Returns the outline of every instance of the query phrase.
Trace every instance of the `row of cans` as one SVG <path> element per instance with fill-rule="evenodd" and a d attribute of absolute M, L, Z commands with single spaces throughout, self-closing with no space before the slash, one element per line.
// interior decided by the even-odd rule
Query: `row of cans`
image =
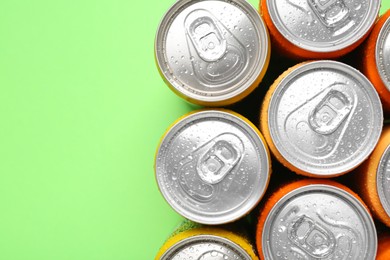
<path fill-rule="evenodd" d="M 248 95 L 257 87 L 267 71 L 272 46 L 279 53 L 296 60 L 315 59 L 331 59 L 338 58 L 356 49 L 373 31 L 361 53 L 365 57 L 359 66 L 373 83 L 381 98 L 386 111 L 390 112 L 390 10 L 375 25 L 381 4 L 381 0 L 316 0 L 292 1 L 260 0 L 260 11 L 262 15 L 244 0 L 179 0 L 171 7 L 162 20 L 157 32 L 155 43 L 155 57 L 160 73 L 170 88 L 181 97 L 192 103 L 205 106 L 225 106 L 238 102 Z"/>
<path fill-rule="evenodd" d="M 257 221 L 255 225 L 249 225 L 243 221 L 217 227 L 200 225 L 186 220 L 181 225 L 162 246 L 156 256 L 155 260 L 222 260 L 233 259 L 238 260 L 263 259 L 269 260 L 278 259 L 343 259 L 366 260 L 372 259 L 383 260 L 388 260 L 390 255 L 390 234 L 386 231 L 380 233 L 378 239 L 375 226 L 370 214 L 364 203 L 355 193 L 345 186 L 330 180 L 305 179 L 282 185 L 272 195 L 267 198 L 257 213 Z"/>

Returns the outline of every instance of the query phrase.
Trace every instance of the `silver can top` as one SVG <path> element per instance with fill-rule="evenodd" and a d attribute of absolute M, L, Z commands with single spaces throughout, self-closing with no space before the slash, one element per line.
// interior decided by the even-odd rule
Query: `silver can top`
<path fill-rule="evenodd" d="M 235 114 L 220 110 L 204 110 L 189 115 L 178 122 L 168 131 L 161 142 L 156 155 L 155 168 L 157 183 L 164 198 L 179 214 L 195 222 L 206 224 L 222 224 L 234 221 L 246 214 L 256 205 L 263 195 L 269 181 L 270 170 L 268 150 L 262 140 L 252 126 Z"/>
<path fill-rule="evenodd" d="M 380 199 L 380 201 L 388 216 L 390 217 L 390 144 L 389 144 L 382 156 L 379 165 L 377 169 L 377 187 L 378 195 Z"/>
<path fill-rule="evenodd" d="M 276 88 L 269 103 L 268 120 L 268 125 L 274 145 L 284 158 L 293 166 L 309 174 L 324 177 L 333 177 L 347 172 L 353 169 L 366 159 L 375 147 L 381 134 L 383 121 L 383 113 L 381 103 L 377 93 L 372 85 L 365 76 L 355 69 L 342 63 L 333 61 L 317 61 L 307 63 L 296 68 L 283 79 Z"/>
<path fill-rule="evenodd" d="M 226 260 L 230 259 L 235 260 L 251 260 L 251 258 L 245 250 L 235 243 L 225 238 L 217 236 L 211 235 L 198 235 L 196 236 L 190 237 L 182 240 L 171 247 L 162 255 L 161 260 L 191 260 L 189 259 L 198 260 Z"/>
<path fill-rule="evenodd" d="M 262 246 L 265 259 L 322 259 L 326 260 L 337 259 L 345 259 L 364 260 L 375 259 L 377 247 L 377 237 L 374 222 L 365 207 L 355 197 L 343 190 L 333 186 L 313 184 L 299 188 L 289 193 L 276 203 L 270 212 L 265 222 L 262 237 Z"/>
<path fill-rule="evenodd" d="M 175 91 L 188 99 L 196 100 L 209 103 L 229 100 L 238 96 L 254 84 L 263 70 L 268 66 L 269 48 L 268 33 L 264 24 L 257 11 L 246 0 L 179 0 L 171 7 L 162 20 L 156 35 L 155 47 L 157 63 L 162 75 Z"/>
<path fill-rule="evenodd" d="M 375 22 L 379 12 L 381 1 L 377 0 L 267 0 L 268 11 L 273 22 L 280 33 L 289 41 L 293 44 L 308 51 L 319 52 L 329 52 L 343 49 L 353 44 L 364 36 L 368 32 Z"/>
<path fill-rule="evenodd" d="M 376 45 L 376 54 L 375 52 L 376 64 L 382 81 L 385 85 L 389 92 L 390 90 L 390 16 L 385 22 L 379 34 Z"/>

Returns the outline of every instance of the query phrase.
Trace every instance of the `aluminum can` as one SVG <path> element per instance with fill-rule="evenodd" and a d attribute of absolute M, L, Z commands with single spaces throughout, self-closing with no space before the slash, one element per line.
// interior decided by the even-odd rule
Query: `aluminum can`
<path fill-rule="evenodd" d="M 158 69 L 168 86 L 179 96 L 194 104 L 206 106 L 225 106 L 241 100 L 257 87 L 266 72 L 270 56 L 270 43 L 267 29 L 262 19 L 256 10 L 246 0 L 179 0 L 170 8 L 163 18 L 158 29 L 155 42 L 155 56 Z"/>
<path fill-rule="evenodd" d="M 179 228 L 164 244 L 160 249 L 155 258 L 155 260 L 182 260 L 186 259 L 207 260 L 231 259 L 238 260 L 259 260 L 252 245 L 247 238 L 239 234 L 233 232 L 225 228 L 219 228 L 203 227 L 186 221 Z"/>
<path fill-rule="evenodd" d="M 390 228 L 390 126 L 384 126 L 383 132 L 379 141 L 373 152 L 370 156 L 358 170 L 356 174 L 356 178 L 358 185 L 358 190 L 359 194 L 369 206 L 374 216 L 385 224 Z"/>
<path fill-rule="evenodd" d="M 375 22 L 378 16 L 381 2 L 380 0 L 269 0 L 260 0 L 260 7 L 265 21 L 268 27 L 273 41 L 279 51 L 292 58 L 303 59 L 326 59 L 339 57 L 351 51 L 359 45 L 367 37 Z"/>
<path fill-rule="evenodd" d="M 388 113 L 390 113 L 390 10 L 388 10 L 377 22 L 370 36 L 364 46 L 363 57 L 366 57 L 362 61 L 362 71 L 373 84 L 377 91 L 381 99 L 384 110 Z"/>
<path fill-rule="evenodd" d="M 369 80 L 357 70 L 340 62 L 324 60 L 320 61 L 301 63 L 291 68 L 281 75 L 269 89 L 262 104 L 260 119 L 261 130 L 272 152 L 281 163 L 296 173 L 312 177 L 335 177 L 348 172 L 360 165 L 371 153 L 378 141 L 382 130 L 383 114 L 381 103 L 377 93 Z"/>
<path fill-rule="evenodd" d="M 270 176 L 270 157 L 267 146 L 260 133 L 253 124 L 239 114 L 226 110 L 202 110 L 186 115 L 169 128 L 162 139 L 158 148 L 155 160 L 155 172 L 157 183 L 161 193 L 170 206 L 181 215 L 195 222 L 206 224 L 222 224 L 232 222 L 247 214 L 259 201 L 267 188 Z"/>
<path fill-rule="evenodd" d="M 307 179 L 288 184 L 282 187 L 267 200 L 259 218 L 256 233 L 256 244 L 261 259 L 271 260 L 276 259 L 321 259 L 325 260 L 338 259 L 371 260 L 375 259 L 377 248 L 377 235 L 374 223 L 368 210 L 359 197 L 346 187 L 331 180 Z"/>
<path fill-rule="evenodd" d="M 378 250 L 376 260 L 388 260 L 390 256 L 390 234 L 387 232 L 379 234 L 378 239 Z"/>

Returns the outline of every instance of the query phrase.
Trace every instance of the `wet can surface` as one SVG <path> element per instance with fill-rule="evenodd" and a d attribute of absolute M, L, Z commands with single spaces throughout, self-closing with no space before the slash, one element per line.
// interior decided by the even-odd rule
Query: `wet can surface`
<path fill-rule="evenodd" d="M 173 209 L 183 216 L 195 222 L 206 224 L 222 224 L 234 221 L 248 213 L 259 201 L 267 188 L 270 176 L 270 158 L 268 150 L 259 131 L 247 120 L 238 114 L 227 110 L 200 110 L 200 111 L 186 115 L 173 125 L 166 133 L 162 139 L 158 148 L 155 160 L 155 173 L 160 192 Z"/>
<path fill-rule="evenodd" d="M 182 230 L 177 231 L 166 241 L 157 254 L 155 258 L 157 260 L 183 260 L 187 259 L 206 260 L 232 259 L 237 260 L 256 260 L 258 259 L 250 242 L 243 236 L 233 232 L 225 228 L 214 228 L 190 225 L 186 220 L 184 223 L 185 227 L 178 227 Z"/>
<path fill-rule="evenodd" d="M 249 3 L 244 0 L 231 1 L 227 0 L 179 0 L 171 7 L 162 20 L 156 35 L 155 46 L 155 55 L 158 68 L 162 76 L 170 88 L 177 94 L 191 103 L 207 106 L 222 106 L 234 103 L 242 99 L 257 87 L 263 77 L 268 66 L 270 54 L 270 46 L 268 32 L 262 19 L 258 13 Z"/>
<path fill-rule="evenodd" d="M 372 85 L 363 74 L 351 67 L 342 63 L 333 61 L 316 61 L 299 64 L 289 69 L 278 78 L 268 91 L 262 105 L 260 119 L 261 130 L 264 135 L 271 150 L 277 159 L 284 165 L 294 172 L 313 177 L 334 177 L 350 171 L 362 163 L 369 155 L 376 145 L 382 130 L 383 118 L 382 107 L 377 93 Z"/>
<path fill-rule="evenodd" d="M 315 180 L 302 180 L 283 186 L 268 199 L 261 213 L 257 227 L 256 240 L 257 246 L 261 259 L 339 259 L 345 259 L 364 260 L 375 259 L 377 248 L 377 236 L 374 223 L 366 207 L 357 195 L 346 187 L 332 181 L 313 179 Z"/>
<path fill-rule="evenodd" d="M 380 95 L 383 106 L 386 111 L 390 114 L 390 10 L 388 10 L 379 20 L 376 24 L 367 42 L 365 43 L 363 57 L 364 55 L 362 70 L 365 75 L 369 78 Z"/>
<path fill-rule="evenodd" d="M 300 0 L 296 1 L 288 0 L 261 0 L 260 8 L 271 35 L 279 50 L 291 57 L 302 59 L 312 59 L 337 58 L 351 51 L 359 45 L 368 35 L 374 24 L 379 12 L 381 1 L 377 0 Z"/>
<path fill-rule="evenodd" d="M 390 126 L 385 126 L 378 144 L 368 159 L 358 170 L 356 178 L 358 183 L 358 188 L 359 194 L 365 201 L 373 212 L 374 216 L 384 223 L 390 228 Z"/>

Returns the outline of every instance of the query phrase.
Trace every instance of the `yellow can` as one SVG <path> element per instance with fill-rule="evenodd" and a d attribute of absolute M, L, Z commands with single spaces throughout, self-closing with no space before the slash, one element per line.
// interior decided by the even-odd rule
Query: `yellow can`
<path fill-rule="evenodd" d="M 202 226 L 186 220 L 180 226 L 164 244 L 160 249 L 155 258 L 155 260 L 169 260 L 192 259 L 197 259 L 201 260 L 206 259 L 226 259 L 249 260 L 257 260 L 258 258 L 252 245 L 245 236 L 236 233 L 225 228 L 217 228 L 206 226 Z"/>

